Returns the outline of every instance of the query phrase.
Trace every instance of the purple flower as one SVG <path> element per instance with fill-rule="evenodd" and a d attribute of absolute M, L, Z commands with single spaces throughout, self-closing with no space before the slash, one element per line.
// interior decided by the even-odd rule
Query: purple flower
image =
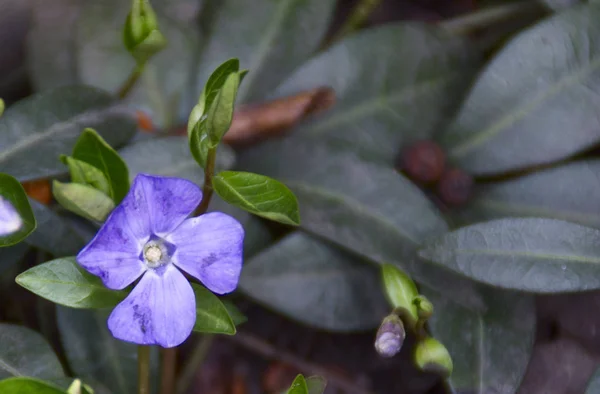
<path fill-rule="evenodd" d="M 20 216 L 17 211 L 10 202 L 6 199 L 0 196 L 0 236 L 5 236 L 13 233 L 19 230 L 22 226 L 23 222 Z"/>
<path fill-rule="evenodd" d="M 184 179 L 140 174 L 135 179 L 129 192 L 120 205 L 115 208 L 95 237 L 77 256 L 77 261 L 89 272 L 100 277 L 107 288 L 118 290 L 123 289 L 141 277 L 132 291 L 112 312 L 108 320 L 108 326 L 114 337 L 126 341 L 144 345 L 157 344 L 163 347 L 173 347 L 179 345 L 190 335 L 196 319 L 195 297 L 191 286 L 180 269 L 201 281 L 207 288 L 216 293 L 223 294 L 233 291 L 237 285 L 242 265 L 242 255 L 244 232 L 239 222 L 228 215 L 218 212 L 207 213 L 198 217 L 187 218 L 201 201 L 202 193 L 196 185 Z"/>

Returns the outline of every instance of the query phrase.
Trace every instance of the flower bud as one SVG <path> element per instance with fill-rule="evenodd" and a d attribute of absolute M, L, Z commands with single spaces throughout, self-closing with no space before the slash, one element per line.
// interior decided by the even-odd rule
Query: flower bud
<path fill-rule="evenodd" d="M 414 357 L 416 366 L 423 371 L 433 372 L 445 377 L 451 376 L 453 365 L 451 357 L 445 346 L 435 339 L 430 337 L 427 337 L 416 344 Z"/>
<path fill-rule="evenodd" d="M 131 10 L 127 17 L 123 32 L 123 40 L 126 48 L 132 55 L 138 64 L 144 64 L 147 60 L 166 46 L 166 40 L 162 33 L 158 30 L 158 23 L 156 15 L 151 6 L 148 0 L 133 0 Z"/>
<path fill-rule="evenodd" d="M 395 313 L 401 316 L 409 329 L 413 329 L 418 319 L 417 307 L 413 300 L 418 296 L 418 291 L 416 285 L 408 275 L 396 267 L 390 264 L 382 264 L 382 276 L 386 297 L 393 308 Z"/>
<path fill-rule="evenodd" d="M 418 295 L 413 301 L 416 306 L 418 316 L 420 320 L 427 320 L 432 316 L 434 308 L 433 304 L 423 295 Z"/>
<path fill-rule="evenodd" d="M 377 352 L 383 357 L 389 358 L 394 356 L 401 350 L 405 337 L 405 330 L 401 319 L 395 314 L 391 314 L 384 319 L 377 332 L 374 346 Z"/>

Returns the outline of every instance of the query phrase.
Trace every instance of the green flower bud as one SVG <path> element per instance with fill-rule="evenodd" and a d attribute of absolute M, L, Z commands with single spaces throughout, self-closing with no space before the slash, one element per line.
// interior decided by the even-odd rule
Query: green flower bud
<path fill-rule="evenodd" d="M 148 0 L 133 0 L 131 10 L 127 17 L 123 32 L 123 40 L 126 48 L 132 55 L 138 64 L 144 64 L 151 57 L 165 47 L 167 43 L 166 39 L 159 30 L 157 18 Z"/>
<path fill-rule="evenodd" d="M 419 295 L 416 285 L 408 275 L 396 267 L 390 264 L 382 264 L 382 277 L 386 296 L 390 304 L 394 309 L 395 312 L 401 316 L 409 329 L 414 330 L 415 325 L 418 320 L 417 307 L 414 302 L 415 297 Z"/>
<path fill-rule="evenodd" d="M 453 365 L 451 357 L 445 346 L 435 339 L 430 337 L 428 337 L 418 342 L 415 348 L 415 352 L 414 357 L 416 366 L 423 371 L 433 372 L 445 377 L 451 376 Z"/>
<path fill-rule="evenodd" d="M 418 295 L 413 301 L 417 308 L 417 313 L 420 320 L 426 320 L 430 318 L 433 314 L 434 308 L 433 304 L 423 295 Z"/>
<path fill-rule="evenodd" d="M 401 350 L 405 337 L 405 330 L 401 319 L 395 314 L 391 314 L 384 319 L 377 332 L 374 346 L 377 352 L 383 357 L 389 358 L 395 356 Z"/>

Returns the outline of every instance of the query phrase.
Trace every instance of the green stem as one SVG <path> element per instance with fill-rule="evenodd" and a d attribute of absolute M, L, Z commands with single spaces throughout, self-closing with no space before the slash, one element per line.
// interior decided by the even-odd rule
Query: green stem
<path fill-rule="evenodd" d="M 534 1 L 524 1 L 522 2 L 505 4 L 480 10 L 475 12 L 444 21 L 440 22 L 439 26 L 455 34 L 462 35 L 473 33 L 475 31 L 485 29 L 491 27 L 491 25 L 509 20 L 532 11 L 540 9 L 540 5 Z"/>
<path fill-rule="evenodd" d="M 207 355 L 214 339 L 214 335 L 207 334 L 202 336 L 199 342 L 196 346 L 189 360 L 184 367 L 181 373 L 178 381 L 176 393 L 178 394 L 182 394 L 186 393 L 198 369 L 199 369 Z"/>
<path fill-rule="evenodd" d="M 129 76 L 124 82 L 120 88 L 118 92 L 118 96 L 121 100 L 126 98 L 133 88 L 141 76 L 143 72 L 145 64 L 138 64 Z"/>
<path fill-rule="evenodd" d="M 150 394 L 150 353 L 151 347 L 149 346 L 140 345 L 138 348 L 138 394 Z"/>
<path fill-rule="evenodd" d="M 342 26 L 334 36 L 327 42 L 326 47 L 332 44 L 332 43 L 357 30 L 364 24 L 370 15 L 380 4 L 382 0 L 359 0 Z"/>
<path fill-rule="evenodd" d="M 212 181 L 214 173 L 215 168 L 216 156 L 216 148 L 209 148 L 207 153 L 207 157 L 204 176 L 203 196 L 201 202 L 198 206 L 194 212 L 193 216 L 198 216 L 202 214 L 206 213 L 212 197 L 213 192 Z"/>

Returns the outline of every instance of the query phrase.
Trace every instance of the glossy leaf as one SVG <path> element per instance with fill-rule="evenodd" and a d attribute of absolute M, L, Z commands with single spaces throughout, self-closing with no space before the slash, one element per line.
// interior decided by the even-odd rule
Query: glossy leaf
<path fill-rule="evenodd" d="M 46 263 L 33 267 L 17 276 L 16 282 L 20 285 L 39 296 L 58 304 L 74 308 L 105 308 L 114 306 L 126 297 L 126 292 L 110 290 L 104 286 L 99 278 L 86 272 L 76 262 L 74 257 L 56 259 Z"/>
<path fill-rule="evenodd" d="M 92 165 L 69 156 L 61 156 L 61 161 L 68 166 L 71 179 L 72 182 L 89 185 L 105 194 L 109 195 L 111 191 L 111 186 L 107 178 L 100 169 L 97 168 Z"/>
<path fill-rule="evenodd" d="M 222 199 L 231 204 L 259 216 L 286 224 L 295 225 L 300 225 L 298 201 L 292 192 L 282 183 L 269 177 L 253 173 L 232 171 L 222 171 L 213 178 L 213 185 L 214 189 Z"/>
<path fill-rule="evenodd" d="M 253 150 L 244 155 L 240 167 L 278 179 L 290 188 L 298 199 L 303 228 L 377 262 L 394 264 L 400 267 L 407 267 L 410 260 L 414 258 L 416 248 L 426 239 L 446 232 L 447 226 L 437 208 L 415 185 L 391 168 L 369 163 L 351 152 L 339 150 L 327 143 L 302 140 L 287 140 L 276 146 L 264 143 L 264 149 Z"/>
<path fill-rule="evenodd" d="M 486 394 L 492 392 L 500 394 L 512 394 L 517 392 L 529 362 L 535 337 L 535 304 L 532 296 L 479 286 L 477 291 L 484 301 L 481 306 L 467 305 L 455 300 L 452 293 L 442 286 L 437 291 L 427 287 L 421 287 L 422 292 L 435 304 L 435 313 L 427 323 L 434 337 L 443 343 L 450 353 L 453 363 L 453 372 L 448 382 L 455 393 L 468 392 L 476 394 Z"/>
<path fill-rule="evenodd" d="M 111 146 L 121 146 L 137 131 L 133 119 L 126 109 L 115 102 L 114 98 L 106 92 L 88 86 L 74 86 L 55 89 L 29 97 L 11 106 L 0 120 L 0 168 L 16 177 L 20 181 L 56 176 L 67 171 L 58 159 L 60 155 L 69 153 L 83 129 L 87 127 L 94 127 Z"/>
<path fill-rule="evenodd" d="M 577 6 L 555 15 L 520 34 L 510 41 L 481 74 L 454 121 L 442 136 L 441 140 L 446 148 L 450 159 L 462 169 L 473 174 L 493 174 L 559 160 L 590 147 L 600 141 L 600 120 L 597 116 L 597 109 L 600 104 L 600 97 L 592 92 L 600 90 L 600 47 L 591 44 L 600 39 L 600 6 L 590 4 Z"/>
<path fill-rule="evenodd" d="M 87 128 L 83 132 L 77 141 L 73 150 L 73 157 L 78 160 L 82 161 L 91 165 L 100 170 L 109 182 L 109 195 L 116 204 L 120 203 L 129 190 L 130 183 L 127 165 L 114 149 L 109 145 L 102 138 L 95 130 Z"/>
<path fill-rule="evenodd" d="M 207 108 L 206 117 L 206 131 L 210 140 L 210 147 L 216 147 L 221 140 L 224 134 L 228 131 L 232 121 L 238 89 L 241 82 L 239 73 L 230 73 L 227 77 L 223 85 L 214 99 L 211 106 Z"/>
<path fill-rule="evenodd" d="M 13 177 L 7 174 L 0 173 L 0 203 L 2 203 L 2 209 L 6 209 L 8 212 L 3 212 L 2 217 L 12 218 L 10 227 L 13 231 L 4 234 L 0 234 L 0 247 L 4 247 L 16 244 L 29 236 L 36 229 L 36 221 L 23 186 Z"/>
<path fill-rule="evenodd" d="M 353 255 L 341 251 L 301 232 L 297 232 L 287 236 L 277 243 L 249 260 L 245 265 L 239 285 L 241 290 L 262 304 L 306 324 L 325 329 L 345 332 L 372 328 L 376 327 L 389 309 L 380 290 L 380 280 L 377 269 Z"/>
<path fill-rule="evenodd" d="M 309 393 L 306 381 L 303 375 L 299 373 L 292 383 L 291 387 L 287 390 L 286 394 L 309 394 Z"/>
<path fill-rule="evenodd" d="M 192 284 L 196 299 L 196 310 L 197 312 L 195 325 L 193 330 L 197 332 L 233 335 L 236 333 L 235 325 L 225 306 L 217 296 L 203 286 Z"/>
<path fill-rule="evenodd" d="M 459 214 L 459 220 L 464 223 L 470 223 L 503 217 L 545 217 L 564 220 L 592 227 L 600 228 L 600 213 L 597 202 L 600 198 L 600 182 L 597 175 L 600 171 L 600 160 L 589 160 L 571 163 L 558 167 L 536 172 L 511 180 L 483 185 L 476 192 L 475 198 Z"/>
<path fill-rule="evenodd" d="M 55 180 L 52 188 L 55 199 L 66 209 L 76 214 L 94 221 L 103 222 L 113 209 L 115 205 L 112 199 L 104 193 L 89 186 L 76 183 L 62 183 Z"/>
<path fill-rule="evenodd" d="M 50 379 L 64 377 L 64 372 L 60 362 L 53 350 L 44 337 L 29 328 L 5 323 L 0 323 L 0 355 L 0 379 L 5 379 L 11 377 L 19 377 L 23 376 L 36 377 L 42 379 Z"/>
<path fill-rule="evenodd" d="M 86 238 L 76 231 L 64 216 L 59 215 L 46 206 L 32 199 L 29 200 L 36 219 L 37 225 L 36 230 L 26 239 L 26 243 L 41 249 L 57 257 L 68 256 L 77 254 L 86 244 Z"/>
<path fill-rule="evenodd" d="M 222 300 L 222 303 L 226 309 L 234 325 L 236 326 L 240 325 L 244 323 L 248 320 L 246 316 L 231 302 L 227 300 Z"/>
<path fill-rule="evenodd" d="M 303 65 L 277 88 L 274 96 L 281 97 L 318 87 L 329 86 L 335 91 L 336 102 L 333 108 L 298 127 L 293 136 L 313 138 L 317 141 L 330 140 L 338 146 L 348 147 L 370 160 L 391 166 L 403 146 L 412 141 L 430 137 L 441 125 L 446 123 L 466 89 L 476 64 L 465 43 L 444 31 L 423 24 L 411 23 L 397 23 L 358 32 L 341 41 Z M 377 68 L 373 67 L 373 59 L 377 59 Z"/>
<path fill-rule="evenodd" d="M 212 72 L 222 61 L 235 57 L 239 59 L 241 64 L 250 70 L 239 92 L 239 100 L 245 102 L 253 101 L 264 97 L 269 92 L 303 61 L 317 50 L 327 30 L 336 2 L 332 0 L 283 0 L 279 1 L 259 0 L 251 3 L 243 0 L 207 0 L 202 11 L 200 25 L 207 38 L 206 48 L 201 55 L 197 83 L 199 92 Z"/>
<path fill-rule="evenodd" d="M 419 253 L 422 257 L 475 280 L 496 286 L 511 289 L 543 293 L 551 293 L 600 289 L 600 230 L 590 228 L 567 222 L 550 219 L 526 218 L 505 218 L 477 224 L 458 229 L 428 243 Z"/>
<path fill-rule="evenodd" d="M 203 185 L 204 177 L 202 171 L 192 156 L 189 149 L 187 137 L 171 137 L 151 139 L 137 142 L 126 147 L 119 151 L 121 156 L 126 162 L 130 171 L 131 180 L 139 173 L 147 173 L 159 175 L 181 177 L 192 181 L 201 186 Z M 218 147 L 216 169 L 223 169 L 230 168 L 233 164 L 235 160 L 235 156 L 232 150 L 224 144 Z"/>
<path fill-rule="evenodd" d="M 0 381 L 0 392 L 8 394 L 29 394 L 33 393 L 38 394 L 65 394 L 65 391 L 51 383 L 36 379 L 25 377 L 16 377 Z"/>
<path fill-rule="evenodd" d="M 137 392 L 137 380 L 131 377 L 137 376 L 137 346 L 113 338 L 107 327 L 107 320 L 110 310 L 86 310 L 57 307 L 57 321 L 61 340 L 65 350 L 65 354 L 74 374 L 85 381 L 89 380 L 102 382 L 110 390 L 110 394 L 129 394 Z M 150 366 L 151 387 L 157 387 L 158 369 L 158 352 L 153 350 Z"/>

